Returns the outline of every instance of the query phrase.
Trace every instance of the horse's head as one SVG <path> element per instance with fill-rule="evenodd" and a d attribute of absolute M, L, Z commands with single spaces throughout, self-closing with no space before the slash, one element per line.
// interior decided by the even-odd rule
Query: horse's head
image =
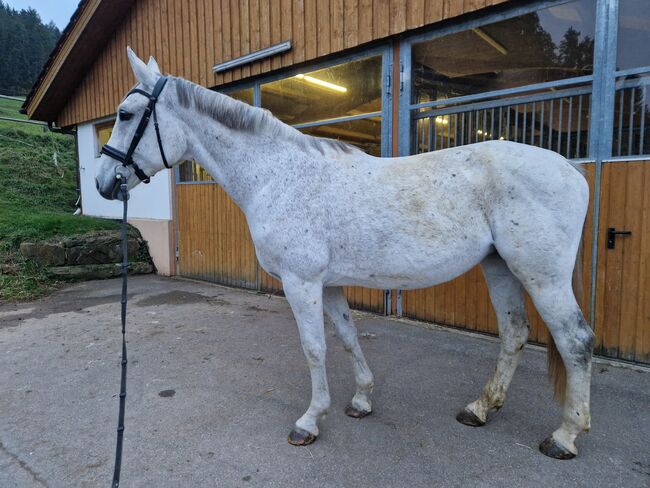
<path fill-rule="evenodd" d="M 131 49 L 127 48 L 128 57 L 135 76 L 139 84 L 125 96 L 117 111 L 118 116 L 110 138 L 103 150 L 96 172 L 96 188 L 105 199 L 121 198 L 119 193 L 120 181 L 117 174 L 127 178 L 128 188 L 130 189 L 165 168 L 166 164 L 170 167 L 182 160 L 187 148 L 187 139 L 181 122 L 176 115 L 172 103 L 174 99 L 173 91 L 159 83 L 162 77 L 157 63 L 152 56 L 146 65 Z M 153 102 L 151 97 L 157 88 L 162 90 Z M 128 154 L 134 140 L 138 143 L 132 154 Z M 151 109 L 148 122 L 143 120 Z M 128 171 L 121 169 L 125 161 Z M 142 136 L 137 142 L 138 133 Z M 158 129 L 154 126 L 157 121 Z"/>

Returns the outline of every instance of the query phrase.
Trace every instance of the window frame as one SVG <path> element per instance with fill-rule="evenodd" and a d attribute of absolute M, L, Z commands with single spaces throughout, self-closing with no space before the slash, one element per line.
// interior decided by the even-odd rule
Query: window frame
<path fill-rule="evenodd" d="M 595 61 L 592 74 L 548 82 L 527 85 L 462 96 L 450 99 L 418 103 L 412 103 L 412 54 L 414 45 L 472 29 L 487 26 L 494 23 L 514 18 L 548 8 L 570 3 L 575 0 L 539 0 L 521 5 L 514 6 L 509 2 L 498 7 L 491 13 L 480 12 L 475 16 L 469 15 L 465 21 L 446 24 L 428 29 L 426 31 L 405 37 L 400 44 L 400 85 L 404 88 L 400 91 L 399 104 L 399 131 L 398 152 L 399 156 L 410 156 L 412 151 L 413 112 L 425 108 L 432 109 L 438 106 L 471 102 L 478 102 L 504 96 L 522 94 L 550 88 L 558 88 L 575 89 L 577 85 L 591 84 L 593 89 L 597 66 Z M 586 158 L 573 159 L 577 162 L 593 161 L 593 155 L 590 147 Z M 596 11 L 595 39 L 599 34 L 598 14 L 600 10 L 597 4 Z M 594 46 L 594 61 L 597 55 L 597 46 Z M 596 0 L 600 3 L 608 0 Z M 592 129 L 590 123 L 589 134 Z"/>
<path fill-rule="evenodd" d="M 388 157 L 392 155 L 392 100 L 394 85 L 392 78 L 393 64 L 393 54 L 392 41 L 383 41 L 372 47 L 351 52 L 322 61 L 303 63 L 265 76 L 261 76 L 250 80 L 244 80 L 217 87 L 210 88 L 225 94 L 248 88 L 253 88 L 253 106 L 261 108 L 261 85 L 294 76 L 298 74 L 323 69 L 369 57 L 382 56 L 382 107 L 381 111 L 364 114 L 324 119 L 290 126 L 298 129 L 316 126 L 333 124 L 378 116 L 381 117 L 381 157 Z M 180 181 L 180 174 L 178 164 L 174 169 L 174 184 L 216 184 L 216 181 L 187 182 Z"/>

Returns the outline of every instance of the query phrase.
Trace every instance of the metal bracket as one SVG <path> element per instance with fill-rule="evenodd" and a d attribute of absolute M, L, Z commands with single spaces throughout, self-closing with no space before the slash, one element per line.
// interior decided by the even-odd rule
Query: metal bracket
<path fill-rule="evenodd" d="M 386 94 L 390 96 L 392 89 L 392 65 L 388 65 L 388 71 L 386 74 Z"/>

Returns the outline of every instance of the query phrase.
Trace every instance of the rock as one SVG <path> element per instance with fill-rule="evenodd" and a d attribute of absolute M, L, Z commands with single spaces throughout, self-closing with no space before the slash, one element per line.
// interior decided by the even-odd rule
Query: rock
<path fill-rule="evenodd" d="M 66 253 L 66 264 L 73 265 L 105 264 L 118 262 L 122 260 L 121 242 L 119 236 L 112 234 L 105 234 L 101 235 L 90 236 L 82 239 L 76 238 L 63 241 Z M 128 238 L 129 260 L 134 260 L 141 254 L 141 244 L 136 238 Z"/>
<path fill-rule="evenodd" d="M 66 263 L 66 253 L 64 247 L 61 243 L 45 242 L 38 242 L 34 243 L 24 242 L 20 244 L 21 254 L 27 259 L 33 260 L 43 266 L 60 266 Z"/>
<path fill-rule="evenodd" d="M 121 264 L 118 263 L 114 264 L 96 264 L 52 267 L 48 268 L 48 272 L 51 276 L 67 280 L 81 280 L 104 279 L 116 277 L 121 275 Z M 153 272 L 153 268 L 152 264 L 144 262 L 135 262 L 129 264 L 129 274 L 148 274 Z"/>

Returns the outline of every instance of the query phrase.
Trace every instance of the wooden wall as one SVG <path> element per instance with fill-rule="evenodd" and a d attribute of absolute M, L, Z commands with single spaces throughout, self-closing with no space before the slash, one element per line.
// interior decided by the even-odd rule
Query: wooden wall
<path fill-rule="evenodd" d="M 429 24 L 507 1 L 500 0 L 190 0 L 138 0 L 99 54 L 94 65 L 80 67 L 87 73 L 59 115 L 58 125 L 67 126 L 113 114 L 122 97 L 135 82 L 126 59 L 126 46 L 130 45 L 143 60 L 154 55 L 164 72 L 183 77 L 202 85 L 212 87 L 300 63 Z M 285 41 L 292 40 L 294 48 L 289 52 L 217 75 L 212 73 L 212 65 Z M 102 21 L 93 17 L 90 23 Z"/>
<path fill-rule="evenodd" d="M 177 273 L 183 276 L 211 281 L 227 285 L 256 289 L 258 266 L 252 242 L 245 217 L 241 211 L 218 184 L 176 184 L 177 218 L 179 257 L 177 265 Z"/>

